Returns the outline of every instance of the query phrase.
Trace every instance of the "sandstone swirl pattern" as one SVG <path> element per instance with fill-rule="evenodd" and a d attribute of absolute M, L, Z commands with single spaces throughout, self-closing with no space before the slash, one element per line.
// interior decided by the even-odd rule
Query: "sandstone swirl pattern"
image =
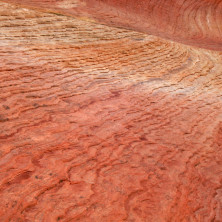
<path fill-rule="evenodd" d="M 99 25 L 65 16 L 40 12 L 15 6 L 5 3 L 0 3 L 0 161 L 0 221 L 82 221 L 86 222 L 109 221 L 162 222 L 195 221 L 222 221 L 222 53 L 183 45 L 131 31 Z"/>
<path fill-rule="evenodd" d="M 88 19 L 97 22 L 135 30 L 154 35 L 160 36 L 164 38 L 187 44 L 209 49 L 218 50 L 222 51 L 222 0 L 140 0 L 61 0 L 3 0 L 3 1 L 15 3 L 27 7 L 36 8 L 47 11 L 60 13 L 77 17 Z"/>

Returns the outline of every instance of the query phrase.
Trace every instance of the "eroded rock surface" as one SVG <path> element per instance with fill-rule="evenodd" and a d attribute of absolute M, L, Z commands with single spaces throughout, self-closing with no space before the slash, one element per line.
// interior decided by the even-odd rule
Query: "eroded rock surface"
<path fill-rule="evenodd" d="M 69 17 L 39 12 L 1 3 L 0 8 L 0 143 L 0 221 L 78 221 L 91 222 L 106 221 L 155 222 L 222 221 L 222 53 L 190 47 L 151 36 L 74 19 Z"/>
<path fill-rule="evenodd" d="M 42 10 L 69 15 L 84 19 L 89 19 L 92 21 L 135 30 L 149 34 L 158 36 L 179 42 L 204 48 L 222 51 L 222 0 L 156 0 L 85 0 L 4 0 L 5 2 L 9 2 L 33 8 L 37 8 Z"/>

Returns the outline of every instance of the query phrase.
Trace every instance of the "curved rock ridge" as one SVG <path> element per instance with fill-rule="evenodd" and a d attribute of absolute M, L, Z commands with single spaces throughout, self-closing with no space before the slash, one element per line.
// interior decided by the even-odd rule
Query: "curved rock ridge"
<path fill-rule="evenodd" d="M 28 7 L 35 7 L 49 11 L 88 19 L 113 26 L 123 27 L 172 40 L 186 44 L 219 51 L 222 51 L 222 0 L 158 0 L 141 0 L 137 1 L 133 0 L 53 0 L 4 0 L 5 2 L 9 2 L 27 6 Z"/>
<path fill-rule="evenodd" d="M 4 222 L 12 221 L 41 222 L 61 221 L 104 222 L 118 221 L 153 222 L 185 222 L 222 221 L 222 53 L 188 46 L 124 29 L 113 28 L 65 16 L 45 13 L 19 7 L 0 2 L 0 164 L 0 220 Z"/>

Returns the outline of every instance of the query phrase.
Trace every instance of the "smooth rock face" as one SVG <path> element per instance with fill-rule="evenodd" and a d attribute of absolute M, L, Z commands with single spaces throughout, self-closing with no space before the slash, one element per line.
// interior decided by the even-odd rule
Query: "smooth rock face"
<path fill-rule="evenodd" d="M 89 18 L 94 21 L 115 26 L 123 27 L 162 37 L 168 39 L 195 46 L 216 50 L 222 50 L 222 0 L 156 0 L 75 0 L 4 0 L 4 1 L 32 7 L 36 7 L 45 10 L 83 18 Z"/>
<path fill-rule="evenodd" d="M 109 222 L 113 221 L 146 222 L 194 222 L 222 221 L 222 53 L 208 50 L 191 47 L 131 31 L 108 27 L 68 17 L 21 8 L 1 2 L 0 9 L 0 164 L 0 221 L 42 221 L 46 222 L 57 221 Z"/>

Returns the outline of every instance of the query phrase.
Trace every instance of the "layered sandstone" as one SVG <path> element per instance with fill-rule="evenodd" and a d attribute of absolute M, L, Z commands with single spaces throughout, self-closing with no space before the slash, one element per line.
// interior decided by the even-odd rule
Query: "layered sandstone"
<path fill-rule="evenodd" d="M 222 50 L 222 0 L 150 0 L 81 0 L 5 0 L 3 1 L 14 3 L 28 7 L 41 9 L 49 12 L 60 13 L 73 16 L 84 19 L 89 19 L 92 21 L 135 30 L 149 34 L 160 36 L 164 38 L 195 46 L 216 50 Z"/>
<path fill-rule="evenodd" d="M 0 221 L 74 221 L 93 222 L 104 221 L 155 222 L 222 221 L 222 52 L 196 48 L 165 40 L 158 37 L 106 26 L 66 16 L 32 10 L 5 3 L 0 3 L 0 141 Z"/>

